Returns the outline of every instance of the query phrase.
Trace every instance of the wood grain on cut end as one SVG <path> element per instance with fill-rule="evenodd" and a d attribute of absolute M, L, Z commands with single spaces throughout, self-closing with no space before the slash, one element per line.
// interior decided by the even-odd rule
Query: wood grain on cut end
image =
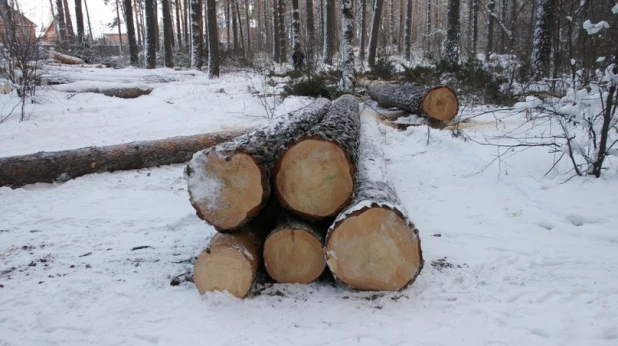
<path fill-rule="evenodd" d="M 213 225 L 219 230 L 229 230 L 234 229 L 243 224 L 247 219 L 256 215 L 259 211 L 263 201 L 264 191 L 262 174 L 260 169 L 252 157 L 241 153 L 237 153 L 230 156 L 220 155 L 215 151 L 210 151 L 205 169 L 205 175 L 212 179 L 211 183 L 217 187 L 212 191 L 214 195 L 192 200 L 193 204 L 196 208 L 199 216 Z"/>
<path fill-rule="evenodd" d="M 194 268 L 194 281 L 200 294 L 213 291 L 227 291 L 236 297 L 243 298 L 249 293 L 259 264 L 259 238 L 250 232 L 241 234 L 216 234 L 207 249 L 202 252 L 197 259 Z"/>
<path fill-rule="evenodd" d="M 446 122 L 451 120 L 458 114 L 459 105 L 457 97 L 454 91 L 448 87 L 442 86 L 430 90 L 425 96 L 422 102 L 422 107 L 425 113 L 431 118 Z"/>
<path fill-rule="evenodd" d="M 276 281 L 282 283 L 295 283 L 306 284 L 315 280 L 321 275 L 325 268 L 326 264 L 323 251 L 321 238 L 316 234 L 307 230 L 290 227 L 286 227 L 277 230 L 268 236 L 264 245 L 264 261 L 266 269 L 271 278 Z"/>
<path fill-rule="evenodd" d="M 354 189 L 353 169 L 344 151 L 341 147 L 332 142 L 318 139 L 306 139 L 292 145 L 283 155 L 279 163 L 275 178 L 275 183 L 279 198 L 282 205 L 300 214 L 318 218 L 322 218 L 334 215 L 350 200 Z"/>
<path fill-rule="evenodd" d="M 389 209 L 378 207 L 374 207 L 364 210 L 357 215 L 352 214 L 331 230 L 325 246 L 327 262 L 329 267 L 337 279 L 350 286 L 360 290 L 380 290 L 395 291 L 403 288 L 411 282 L 418 273 L 422 265 L 422 256 L 418 237 L 406 221 L 397 213 Z"/>

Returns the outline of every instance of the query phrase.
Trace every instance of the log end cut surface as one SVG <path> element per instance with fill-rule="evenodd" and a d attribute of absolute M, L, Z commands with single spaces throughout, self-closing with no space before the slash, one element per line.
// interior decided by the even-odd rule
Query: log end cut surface
<path fill-rule="evenodd" d="M 317 218 L 322 218 L 334 215 L 350 200 L 354 189 L 353 168 L 341 147 L 329 141 L 316 139 L 306 139 L 292 145 L 284 154 L 279 163 L 275 179 L 277 192 L 282 205 L 299 213 Z"/>
<path fill-rule="evenodd" d="M 282 283 L 295 283 L 306 284 L 315 280 L 321 275 L 325 268 L 326 264 L 321 242 L 316 236 L 305 230 L 299 229 L 284 228 L 268 236 L 264 246 L 264 260 L 266 269 L 269 275 L 276 281 Z"/>
<path fill-rule="evenodd" d="M 235 296 L 241 298 L 245 297 L 251 289 L 252 284 L 258 265 L 258 242 L 256 237 L 252 235 L 240 236 L 224 234 L 217 234 L 213 240 L 210 246 L 204 251 L 200 255 L 197 259 L 194 268 L 194 281 L 200 294 L 213 291 L 226 291 Z"/>
<path fill-rule="evenodd" d="M 400 215 L 389 209 L 379 207 L 375 207 L 365 210 L 359 214 L 348 217 L 330 232 L 326 245 L 327 264 L 338 280 L 350 286 L 360 290 L 378 290 L 395 291 L 403 288 L 413 280 L 420 270 L 422 263 L 420 249 L 419 238 Z"/>
<path fill-rule="evenodd" d="M 447 87 L 442 86 L 430 90 L 425 96 L 422 102 L 422 107 L 425 113 L 431 118 L 446 122 L 452 120 L 457 115 L 459 107 L 457 96 L 453 90 Z"/>
<path fill-rule="evenodd" d="M 259 212 L 263 199 L 264 190 L 261 171 L 252 157 L 246 154 L 238 153 L 229 156 L 221 155 L 214 150 L 207 154 L 205 159 L 197 163 L 192 163 L 189 184 L 189 191 L 191 195 L 191 201 L 196 210 L 199 217 L 207 221 L 220 230 L 230 230 L 242 225 L 247 219 L 254 216 Z"/>

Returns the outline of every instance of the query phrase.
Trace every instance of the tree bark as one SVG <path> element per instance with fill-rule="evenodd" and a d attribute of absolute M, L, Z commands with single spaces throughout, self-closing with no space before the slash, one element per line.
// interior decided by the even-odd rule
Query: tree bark
<path fill-rule="evenodd" d="M 183 51 L 182 33 L 181 28 L 181 17 L 180 12 L 181 14 L 180 8 L 180 4 L 179 0 L 175 0 L 175 5 L 176 25 L 176 38 L 178 51 Z"/>
<path fill-rule="evenodd" d="M 281 41 L 280 36 L 284 34 L 279 32 L 279 19 L 278 0 L 272 0 L 273 10 L 273 36 L 274 46 L 273 44 L 274 52 L 274 61 L 278 63 L 282 63 L 281 50 Z"/>
<path fill-rule="evenodd" d="M 240 47 L 243 52 L 243 56 L 245 54 L 244 37 L 242 19 L 240 11 L 239 0 L 238 0 L 234 2 L 235 6 L 235 11 L 238 23 L 239 33 L 239 39 Z"/>
<path fill-rule="evenodd" d="M 472 31 L 471 35 L 472 53 L 475 60 L 477 57 L 478 35 L 478 1 L 480 0 L 472 0 L 472 16 L 471 14 L 472 20 Z"/>
<path fill-rule="evenodd" d="M 494 19 L 493 15 L 489 14 L 487 16 L 487 44 L 485 54 L 487 60 L 493 52 L 494 48 Z M 489 12 L 493 13 L 495 9 L 495 0 L 488 0 L 487 8 Z"/>
<path fill-rule="evenodd" d="M 65 15 L 65 22 L 68 38 L 72 40 L 75 39 L 75 33 L 73 29 L 71 15 L 70 16 L 70 11 L 67 0 L 63 0 Z"/>
<path fill-rule="evenodd" d="M 230 7 L 231 5 L 230 13 L 232 18 L 233 36 L 233 50 L 234 52 L 238 52 L 239 48 L 238 27 L 237 18 L 235 10 L 235 0 L 230 0 Z"/>
<path fill-rule="evenodd" d="M 67 39 L 67 30 L 65 21 L 64 16 L 65 16 L 63 6 L 63 1 L 61 0 L 56 0 L 57 15 L 59 30 L 59 37 L 60 35 L 61 44 L 65 43 Z"/>
<path fill-rule="evenodd" d="M 172 28 L 173 30 L 173 23 L 172 21 L 169 0 L 162 0 L 163 21 L 164 39 L 164 66 L 170 68 L 174 68 L 173 53 L 173 42 L 174 38 Z"/>
<path fill-rule="evenodd" d="M 459 49 L 460 31 L 460 0 L 449 0 L 447 14 L 447 34 L 444 47 L 445 51 L 445 56 L 444 61 L 450 65 L 458 64 L 460 55 Z"/>
<path fill-rule="evenodd" d="M 320 122 L 331 104 L 327 99 L 319 99 L 311 105 L 277 122 L 255 130 L 230 142 L 196 153 L 186 168 L 186 176 L 191 203 L 196 210 L 198 216 L 220 231 L 232 231 L 245 224 L 258 214 L 268 199 L 271 191 L 270 182 L 271 173 L 279 154 L 279 148 L 291 139 L 299 136 Z"/>
<path fill-rule="evenodd" d="M 426 0 L 426 14 L 425 12 L 426 22 L 425 24 L 426 28 L 426 33 L 425 31 L 426 37 L 426 54 L 431 55 L 431 51 L 432 31 L 432 0 Z"/>
<path fill-rule="evenodd" d="M 336 0 L 326 0 L 326 28 L 324 36 L 324 63 L 328 65 L 332 65 L 336 47 Z"/>
<path fill-rule="evenodd" d="M 201 0 L 190 0 L 191 2 L 190 7 L 191 15 L 191 68 L 197 70 L 201 70 L 204 62 L 203 59 L 203 38 L 201 28 Z"/>
<path fill-rule="evenodd" d="M 139 64 L 137 44 L 136 42 L 134 25 L 133 20 L 133 8 L 131 0 L 124 0 L 124 5 L 126 16 L 126 22 L 128 41 L 129 41 L 130 61 L 131 65 L 137 67 Z"/>
<path fill-rule="evenodd" d="M 306 0 L 306 12 L 307 10 L 306 19 L 306 56 L 307 67 L 308 71 L 313 71 L 313 65 L 315 57 L 315 37 L 316 32 L 315 31 L 314 8 L 314 4 L 313 0 Z"/>
<path fill-rule="evenodd" d="M 252 53 L 251 42 L 251 28 L 250 23 L 249 4 L 249 0 L 245 0 L 245 25 L 247 33 L 246 57 L 247 56 L 251 56 L 253 52 Z"/>
<path fill-rule="evenodd" d="M 459 108 L 457 96 L 453 90 L 446 86 L 429 87 L 412 84 L 394 84 L 378 82 L 374 82 L 369 85 L 367 90 L 370 97 L 377 102 L 382 108 L 389 108 L 393 107 L 426 117 L 439 122 L 447 122 L 453 119 L 457 115 Z"/>
<path fill-rule="evenodd" d="M 216 8 L 216 4 L 215 0 L 207 0 L 208 16 L 208 32 L 209 38 L 208 42 L 209 46 L 209 56 L 208 60 L 209 78 L 219 78 L 219 38 L 217 20 Z"/>
<path fill-rule="evenodd" d="M 0 186 L 9 186 L 15 188 L 25 185 L 40 182 L 50 183 L 56 181 L 64 181 L 82 176 L 87 174 L 137 169 L 184 162 L 190 160 L 193 154 L 198 151 L 232 139 L 247 131 L 237 130 L 181 137 L 175 137 L 166 139 L 131 143 L 101 147 L 91 147 L 55 152 L 40 152 L 35 154 L 0 158 Z"/>
<path fill-rule="evenodd" d="M 292 0 L 292 39 L 291 46 L 293 50 L 300 48 L 300 21 L 299 4 L 299 0 Z"/>
<path fill-rule="evenodd" d="M 410 62 L 411 58 L 411 47 L 412 25 L 412 0 L 408 0 L 406 9 L 405 30 L 405 42 L 404 46 L 405 54 L 405 59 Z"/>
<path fill-rule="evenodd" d="M 87 2 L 87 0 L 82 0 L 84 1 L 84 5 L 86 12 L 87 21 L 89 30 L 89 35 L 90 41 L 93 41 L 92 27 L 91 25 L 89 13 Z"/>
<path fill-rule="evenodd" d="M 424 265 L 418 231 L 412 222 L 408 219 L 406 211 L 392 186 L 386 177 L 386 167 L 383 153 L 374 141 L 381 135 L 373 118 L 364 116 L 362 121 L 359 169 L 359 182 L 355 190 L 354 200 L 336 219 L 328 231 L 325 243 L 325 251 L 327 264 L 337 281 L 359 290 L 392 291 L 403 289 L 414 281 Z"/>
<path fill-rule="evenodd" d="M 376 54 L 378 42 L 379 29 L 381 21 L 381 14 L 384 0 L 375 0 L 374 13 L 372 23 L 371 33 L 370 40 L 368 58 L 368 63 L 370 67 L 375 67 Z"/>
<path fill-rule="evenodd" d="M 353 90 L 355 82 L 355 64 L 353 46 L 354 48 L 354 26 L 351 0 L 342 0 L 341 4 L 342 8 L 342 71 L 341 89 L 348 92 Z"/>
<path fill-rule="evenodd" d="M 119 5 L 118 0 L 115 0 L 116 10 L 116 14 L 118 33 L 119 47 L 120 53 L 122 56 L 123 46 L 122 36 L 121 27 L 121 19 Z"/>
<path fill-rule="evenodd" d="M 84 38 L 84 23 L 83 18 L 82 5 L 81 0 L 75 0 L 75 10 L 76 18 L 77 38 L 77 42 L 82 45 Z"/>
<path fill-rule="evenodd" d="M 156 20 L 154 12 L 155 0 L 145 0 L 146 34 L 146 51 L 145 56 L 146 64 L 146 68 L 151 69 L 156 68 L 156 29 L 155 22 Z"/>
<path fill-rule="evenodd" d="M 359 131 L 360 126 L 358 101 L 354 96 L 344 95 L 333 102 L 323 121 L 299 137 L 292 139 L 283 150 L 274 170 L 274 186 L 281 206 L 309 220 L 318 220 L 336 215 L 352 198 L 356 177 L 356 167 L 358 159 Z"/>
<path fill-rule="evenodd" d="M 280 45 L 280 58 L 281 62 L 289 61 L 287 54 L 286 40 L 285 19 L 285 15 L 286 9 L 284 0 L 278 0 L 278 8 L 279 12 L 278 14 L 278 18 Z"/>
<path fill-rule="evenodd" d="M 318 227 L 289 215 L 285 214 L 280 217 L 278 224 L 265 240 L 263 253 L 265 267 L 268 274 L 274 281 L 281 283 L 288 283 L 307 284 L 316 280 L 324 271 L 326 264 L 322 248 L 324 231 Z"/>
<path fill-rule="evenodd" d="M 554 0 L 540 0 L 537 5 L 535 20 L 536 20 L 535 27 L 531 63 L 534 76 L 538 78 L 544 77 L 548 77 L 550 71 L 552 55 L 552 44 L 555 4 Z"/>

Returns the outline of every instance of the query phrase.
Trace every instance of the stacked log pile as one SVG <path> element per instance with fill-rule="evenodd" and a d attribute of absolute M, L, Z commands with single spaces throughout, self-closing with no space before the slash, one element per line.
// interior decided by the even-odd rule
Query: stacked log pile
<path fill-rule="evenodd" d="M 274 124 L 265 126 L 233 140 L 196 153 L 185 170 L 190 200 L 198 215 L 218 231 L 196 261 L 193 278 L 200 294 L 210 291 L 227 291 L 238 297 L 246 297 L 261 266 L 274 282 L 307 284 L 317 280 L 328 267 L 338 282 L 359 290 L 397 291 L 412 283 L 422 268 L 423 262 L 418 231 L 409 219 L 386 175 L 383 155 L 374 141 L 375 120 L 368 117 L 361 122 L 358 99 L 345 95 L 332 102 L 322 99 Z"/>

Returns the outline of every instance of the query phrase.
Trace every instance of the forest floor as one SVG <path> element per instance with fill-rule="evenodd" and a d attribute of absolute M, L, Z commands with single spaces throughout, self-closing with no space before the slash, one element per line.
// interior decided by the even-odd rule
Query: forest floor
<path fill-rule="evenodd" d="M 180 345 L 184 344 L 239 345 L 612 345 L 618 344 L 618 172 L 615 161 L 601 179 L 570 177 L 566 163 L 545 176 L 554 159 L 545 148 L 534 148 L 493 163 L 497 148 L 476 143 L 519 126 L 527 120 L 524 112 L 480 106 L 463 108 L 462 116 L 472 118 L 462 129 L 472 141 L 454 137 L 451 131 L 412 127 L 402 132 L 380 126 L 390 176 L 402 201 L 420 231 L 426 265 L 415 283 L 404 291 L 391 293 L 357 292 L 324 281 L 306 285 L 261 284 L 243 301 L 224 293 L 209 293 L 201 298 L 191 282 L 171 287 L 170 278 L 191 269 L 191 260 L 205 247 L 215 230 L 197 218 L 188 200 L 182 165 L 84 176 L 64 183 L 31 185 L 18 189 L 0 188 L 0 345 Z M 42 88 L 26 122 L 13 117 L 0 124 L 0 156 L 7 156 L 217 131 L 267 122 L 265 109 L 251 91 L 265 91 L 263 78 L 247 73 L 226 74 L 218 81 L 191 72 L 67 68 L 57 68 L 58 76 L 81 85 L 145 84 L 155 88 L 150 95 L 128 100 L 89 93 L 66 92 L 59 85 Z M 277 114 L 293 110 L 311 101 L 293 96 L 277 106 Z"/>

